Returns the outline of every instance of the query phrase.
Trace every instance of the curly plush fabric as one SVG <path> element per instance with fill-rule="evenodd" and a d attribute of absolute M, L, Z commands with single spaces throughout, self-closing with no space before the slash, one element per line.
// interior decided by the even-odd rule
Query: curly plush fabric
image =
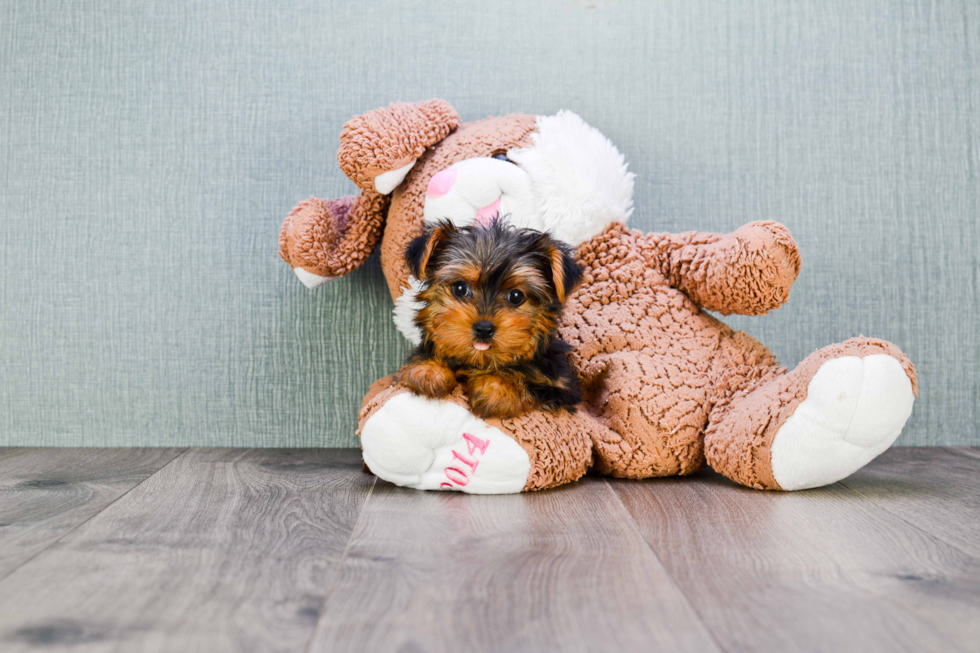
<path fill-rule="evenodd" d="M 459 116 L 448 102 L 438 99 L 414 104 L 394 103 L 387 108 L 375 110 L 352 119 L 343 126 L 341 134 L 338 161 L 343 172 L 363 190 L 373 190 L 375 176 L 397 169 L 421 157 L 427 148 L 443 139 L 459 125 Z"/>
<path fill-rule="evenodd" d="M 578 255 L 585 272 L 583 284 L 569 300 L 559 335 L 573 347 L 573 359 L 582 380 L 588 406 L 623 442 L 605 440 L 596 446 L 596 468 L 608 475 L 636 478 L 694 473 L 704 463 L 703 435 L 713 405 L 778 367 L 765 347 L 702 312 L 687 294 L 671 285 L 664 273 L 676 267 L 677 252 L 684 252 L 683 258 L 723 270 L 724 257 L 740 251 L 736 241 L 746 238 L 777 242 L 770 234 L 781 227 L 761 222 L 740 234 L 726 237 L 691 233 L 674 236 L 659 234 L 644 235 L 618 224 L 579 248 Z M 758 296 L 777 297 L 784 293 L 764 283 L 744 296 L 729 296 L 729 303 L 756 305 Z M 791 245 L 781 258 L 792 262 L 796 247 Z M 706 276 L 707 283 L 692 283 L 695 289 L 714 281 Z M 783 280 L 784 274 L 773 274 L 771 281 Z M 716 247 L 724 241 L 735 241 L 731 246 Z"/>
<path fill-rule="evenodd" d="M 690 232 L 677 235 L 652 233 L 647 239 L 656 251 L 655 259 L 669 285 L 684 291 L 698 306 L 725 314 L 760 315 L 777 308 L 787 301 L 790 289 L 800 270 L 801 261 L 798 250 L 787 229 L 776 221 L 751 222 L 728 236 Z"/>
<path fill-rule="evenodd" d="M 785 226 L 771 220 L 748 223 L 732 233 L 641 233 L 615 221 L 577 247 L 584 281 L 568 299 L 559 328 L 560 337 L 572 346 L 570 358 L 582 382 L 584 402 L 575 413 L 534 412 L 513 419 L 484 422 L 517 442 L 531 463 L 524 490 L 540 490 L 573 481 L 590 469 L 606 475 L 635 479 L 691 474 L 706 464 L 740 484 L 761 489 L 794 489 L 825 484 L 853 472 L 894 441 L 908 416 L 918 385 L 913 365 L 895 345 L 863 336 L 818 350 L 790 372 L 780 365 L 766 347 L 743 332 L 733 330 L 701 309 L 727 314 L 762 315 L 784 304 L 802 265 L 797 247 Z M 350 121 L 342 134 L 341 166 L 365 192 L 359 200 L 308 201 L 286 219 L 281 242 L 283 257 L 295 267 L 299 261 L 324 275 L 342 275 L 366 256 L 381 234 L 382 264 L 392 297 L 412 306 L 404 248 L 422 229 L 427 186 L 435 174 L 460 161 L 534 146 L 538 119 L 524 114 L 489 119 L 461 125 L 448 105 L 435 101 L 412 106 L 396 105 Z M 408 391 L 387 377 L 371 387 L 359 416 L 359 432 L 391 399 Z M 369 180 L 415 159 L 415 163 L 389 202 L 372 190 Z M 448 401 L 469 408 L 460 387 Z M 541 169 L 561 169 L 563 159 Z M 537 185 L 538 194 L 551 186 Z"/>
<path fill-rule="evenodd" d="M 325 200 L 311 198 L 299 204 L 287 217 L 280 234 L 280 257 L 292 266 L 326 278 L 343 276 L 364 262 L 374 249 L 381 237 L 385 211 L 390 199 L 372 190 L 365 190 L 361 196 L 349 196 L 335 200 Z"/>

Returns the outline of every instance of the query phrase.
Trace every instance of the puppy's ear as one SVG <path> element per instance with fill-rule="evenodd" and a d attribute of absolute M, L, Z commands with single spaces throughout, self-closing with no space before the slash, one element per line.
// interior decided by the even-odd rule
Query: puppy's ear
<path fill-rule="evenodd" d="M 429 263 L 433 256 L 449 237 L 457 233 L 455 226 L 447 221 L 441 221 L 434 226 L 429 228 L 421 235 L 411 241 L 406 251 L 406 261 L 413 276 L 420 280 L 424 280 L 429 270 Z"/>
<path fill-rule="evenodd" d="M 551 274 L 557 298 L 563 304 L 566 298 L 575 288 L 581 279 L 582 273 L 575 261 L 571 248 L 564 244 L 549 238 L 549 242 L 547 250 L 550 261 Z"/>

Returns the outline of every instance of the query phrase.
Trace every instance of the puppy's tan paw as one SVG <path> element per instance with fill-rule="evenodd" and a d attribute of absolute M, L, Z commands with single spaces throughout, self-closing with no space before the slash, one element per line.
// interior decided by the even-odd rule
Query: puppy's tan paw
<path fill-rule="evenodd" d="M 503 419 L 512 418 L 530 410 L 534 407 L 521 386 L 511 380 L 504 377 L 490 374 L 472 376 L 467 382 L 469 400 L 472 412 L 480 418 L 498 418 Z"/>
<path fill-rule="evenodd" d="M 455 374 L 449 367 L 438 361 L 425 361 L 407 364 L 398 372 L 398 381 L 404 385 L 415 394 L 430 398 L 443 398 L 450 394 L 457 384 Z"/>

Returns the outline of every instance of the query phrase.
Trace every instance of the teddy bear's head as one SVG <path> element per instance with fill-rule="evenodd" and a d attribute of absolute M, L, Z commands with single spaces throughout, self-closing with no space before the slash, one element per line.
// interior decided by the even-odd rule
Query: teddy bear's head
<path fill-rule="evenodd" d="M 418 282 L 409 273 L 403 254 L 408 243 L 423 230 L 424 224 L 446 219 L 461 227 L 499 215 L 517 226 L 545 230 L 574 247 L 597 235 L 613 222 L 625 222 L 632 211 L 633 178 L 618 150 L 608 139 L 573 113 L 564 110 L 552 116 L 508 115 L 461 124 L 455 110 L 443 100 L 411 104 L 395 104 L 352 119 L 344 125 L 338 157 L 342 171 L 362 189 L 362 196 L 327 202 L 313 199 L 297 208 L 284 225 L 280 252 L 309 287 L 342 275 L 363 261 L 381 238 L 383 269 L 395 304 L 395 322 L 401 332 L 415 343 L 419 336 L 413 320 Z"/>

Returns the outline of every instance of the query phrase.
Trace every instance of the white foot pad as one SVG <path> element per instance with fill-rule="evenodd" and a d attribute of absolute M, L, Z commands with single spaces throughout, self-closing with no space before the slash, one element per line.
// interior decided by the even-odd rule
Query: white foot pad
<path fill-rule="evenodd" d="M 530 470 L 530 461 L 524 449 L 512 438 L 474 416 L 464 408 L 449 401 L 431 400 L 403 392 L 390 399 L 363 426 L 361 440 L 365 462 L 377 477 L 400 486 L 430 490 L 451 490 L 477 494 L 500 494 L 521 492 L 526 484 Z"/>
<path fill-rule="evenodd" d="M 914 397 L 910 381 L 899 361 L 889 355 L 879 354 L 862 358 L 850 356 L 834 359 L 823 363 L 808 385 L 806 398 L 777 432 L 771 447 L 771 464 L 774 478 L 784 490 L 795 490 L 824 486 L 849 476 L 885 450 L 895 441 L 911 413 Z"/>

